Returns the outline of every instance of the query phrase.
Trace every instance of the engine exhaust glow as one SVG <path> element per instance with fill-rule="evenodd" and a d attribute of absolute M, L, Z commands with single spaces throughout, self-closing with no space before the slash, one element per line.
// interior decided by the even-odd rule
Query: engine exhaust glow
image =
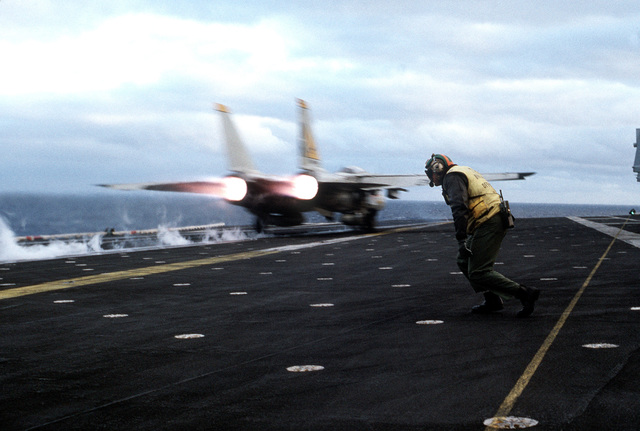
<path fill-rule="evenodd" d="M 240 201 L 246 196 L 247 190 L 247 185 L 246 181 L 241 178 L 231 176 L 223 179 L 223 195 L 224 199 L 231 201 Z"/>
<path fill-rule="evenodd" d="M 299 199 L 305 200 L 309 200 L 315 197 L 318 191 L 318 183 L 316 179 L 309 175 L 304 174 L 296 176 L 292 182 L 293 190 L 293 196 Z"/>

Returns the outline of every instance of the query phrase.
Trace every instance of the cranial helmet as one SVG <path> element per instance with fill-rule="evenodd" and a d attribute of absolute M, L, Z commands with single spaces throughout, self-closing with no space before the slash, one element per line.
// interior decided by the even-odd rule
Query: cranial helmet
<path fill-rule="evenodd" d="M 438 154 L 432 154 L 431 158 L 426 161 L 425 166 L 425 172 L 431 181 L 429 185 L 432 187 L 434 186 L 433 177 L 434 173 L 440 176 L 445 174 L 449 168 L 455 165 L 446 155 Z"/>

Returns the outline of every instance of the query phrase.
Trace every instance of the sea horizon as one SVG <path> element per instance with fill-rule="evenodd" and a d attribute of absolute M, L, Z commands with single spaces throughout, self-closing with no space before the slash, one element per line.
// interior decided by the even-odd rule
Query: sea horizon
<path fill-rule="evenodd" d="M 222 224 L 233 229 L 207 229 L 206 242 L 235 241 L 251 240 L 258 237 L 257 233 L 240 227 L 253 226 L 256 218 L 243 208 L 232 205 L 223 200 L 201 195 L 128 192 L 130 193 L 99 194 L 0 193 L 0 262 L 51 259 L 61 257 L 106 253 L 101 247 L 100 237 L 107 231 L 125 231 L 155 229 L 159 230 L 154 247 L 183 246 L 192 243 L 170 228 Z M 549 217 L 627 215 L 634 206 L 628 205 L 560 204 L 517 203 L 511 202 L 511 209 L 516 218 L 542 218 Z M 378 213 L 378 222 L 424 223 L 451 220 L 451 211 L 443 201 L 400 200 L 387 200 L 387 206 Z M 25 245 L 20 242 L 21 237 L 53 236 L 68 234 L 84 234 L 80 239 L 58 240 L 45 244 Z M 315 212 L 305 213 L 306 223 L 325 223 L 325 218 Z"/>
<path fill-rule="evenodd" d="M 255 217 L 243 208 L 228 203 L 221 199 L 202 195 L 170 193 L 131 192 L 113 193 L 49 193 L 27 192 L 2 192 L 0 196 L 0 217 L 15 236 L 52 235 L 104 231 L 111 228 L 119 231 L 147 229 L 162 227 L 179 227 L 223 223 L 228 226 L 245 226 L 254 224 Z M 510 201 L 511 208 L 516 218 L 532 218 L 582 216 L 627 215 L 634 205 L 531 203 Z M 377 214 L 380 221 L 397 220 L 434 221 L 451 219 L 450 208 L 441 200 L 387 199 L 386 207 Z M 315 223 L 326 221 L 319 213 L 305 213 L 306 222 Z"/>

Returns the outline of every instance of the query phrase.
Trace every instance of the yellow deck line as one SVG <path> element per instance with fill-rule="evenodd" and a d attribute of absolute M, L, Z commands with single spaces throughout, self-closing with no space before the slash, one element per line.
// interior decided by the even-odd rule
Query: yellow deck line
<path fill-rule="evenodd" d="M 618 236 L 628 222 L 628 218 L 617 233 L 613 238 L 609 245 L 594 267 L 585 281 L 563 313 L 560 318 L 543 343 L 527 367 L 501 405 L 494 416 L 496 418 L 508 416 L 520 395 L 528 384 L 565 323 L 602 263 L 610 251 Z M 496 427 L 487 426 L 484 431 L 494 430 Z"/>
<path fill-rule="evenodd" d="M 269 249 L 245 252 L 228 255 L 174 263 L 158 265 L 81 277 L 60 280 L 33 285 L 9 289 L 0 291 L 0 300 L 40 293 L 96 284 L 122 280 L 135 277 L 141 277 L 209 265 L 238 260 L 255 258 L 291 250 L 291 245 Z M 334 240 L 309 243 L 294 247 L 298 248 L 306 248 L 365 238 L 372 236 L 391 234 L 424 227 L 424 225 L 415 226 L 392 229 L 367 235 L 358 235 Z"/>
<path fill-rule="evenodd" d="M 280 252 L 275 249 L 239 253 L 225 256 L 208 258 L 182 262 L 112 272 L 96 275 L 53 281 L 35 285 L 27 286 L 0 291 L 0 300 L 39 293 L 52 291 L 95 284 L 116 281 L 134 277 L 141 277 L 202 266 L 237 260 L 254 258 L 276 253 Z"/>

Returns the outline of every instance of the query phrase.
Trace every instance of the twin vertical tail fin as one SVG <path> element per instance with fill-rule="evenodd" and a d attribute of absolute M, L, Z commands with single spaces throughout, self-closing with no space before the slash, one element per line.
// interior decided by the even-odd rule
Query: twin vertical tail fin
<path fill-rule="evenodd" d="M 221 104 L 216 104 L 214 108 L 222 114 L 222 124 L 225 136 L 225 143 L 229 166 L 228 167 L 231 172 L 249 174 L 258 172 L 254 165 L 245 145 L 242 141 L 233 122 L 232 122 L 229 109 L 225 106 Z M 300 122 L 301 130 L 298 144 L 299 146 L 299 168 L 304 171 L 312 173 L 317 172 L 322 170 L 320 159 L 311 129 L 309 115 L 308 111 L 309 109 L 305 101 L 297 98 L 297 103 L 300 109 Z"/>
<path fill-rule="evenodd" d="M 311 129 L 308 110 L 308 106 L 304 100 L 297 99 L 297 103 L 300 109 L 300 119 L 301 131 L 299 139 L 299 168 L 304 171 L 311 172 L 315 172 L 321 170 L 320 158 L 318 153 Z"/>
<path fill-rule="evenodd" d="M 218 111 L 222 114 L 222 124 L 225 136 L 225 143 L 229 166 L 228 167 L 231 172 L 244 173 L 246 174 L 258 172 L 255 167 L 245 145 L 242 141 L 233 122 L 230 117 L 230 112 L 228 108 L 221 104 L 216 104 L 214 109 Z"/>

